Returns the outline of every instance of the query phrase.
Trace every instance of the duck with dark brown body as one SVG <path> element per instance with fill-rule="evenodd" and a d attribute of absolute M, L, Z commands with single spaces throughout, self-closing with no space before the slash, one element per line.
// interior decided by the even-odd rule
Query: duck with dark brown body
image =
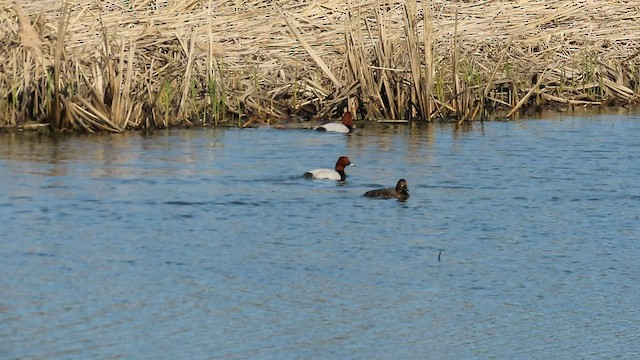
<path fill-rule="evenodd" d="M 391 188 L 379 189 L 368 191 L 364 194 L 364 196 L 383 199 L 389 199 L 394 198 L 400 201 L 406 201 L 409 196 L 409 192 L 406 180 L 401 178 L 397 183 L 395 189 Z"/>

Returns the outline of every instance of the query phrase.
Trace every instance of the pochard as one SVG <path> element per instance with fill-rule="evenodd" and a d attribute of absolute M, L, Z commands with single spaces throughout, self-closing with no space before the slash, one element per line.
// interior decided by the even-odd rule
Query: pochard
<path fill-rule="evenodd" d="M 326 179 L 343 181 L 346 179 L 345 168 L 347 166 L 356 166 L 351 163 L 349 158 L 345 156 L 341 156 L 337 161 L 334 169 L 323 168 L 311 170 L 304 173 L 304 178 L 322 179 Z"/>
<path fill-rule="evenodd" d="M 409 196 L 409 191 L 407 185 L 406 179 L 400 179 L 397 183 L 396 188 L 390 188 L 371 190 L 364 193 L 364 196 L 377 198 L 384 199 L 388 199 L 395 198 L 400 201 L 406 201 Z"/>
<path fill-rule="evenodd" d="M 322 125 L 316 128 L 317 131 L 335 132 L 342 133 L 351 133 L 353 129 L 353 116 L 351 112 L 347 110 L 343 115 L 341 122 L 330 122 Z"/>

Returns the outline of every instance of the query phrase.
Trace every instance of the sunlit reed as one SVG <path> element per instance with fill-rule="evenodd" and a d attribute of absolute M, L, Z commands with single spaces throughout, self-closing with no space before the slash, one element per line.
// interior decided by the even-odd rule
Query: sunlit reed
<path fill-rule="evenodd" d="M 631 2 L 609 1 L 605 13 L 599 1 L 524 2 L 510 1 L 326 1 L 322 2 L 193 0 L 189 1 L 110 0 L 42 1 L 5 3 L 0 19 L 0 126 L 14 126 L 32 122 L 49 123 L 53 130 L 90 132 L 182 126 L 238 125 L 255 116 L 270 122 L 296 122 L 337 117 L 346 105 L 362 120 L 381 121 L 424 121 L 443 120 L 463 122 L 499 117 L 512 117 L 547 107 L 567 109 L 574 107 L 628 106 L 637 102 L 640 79 L 640 14 Z"/>

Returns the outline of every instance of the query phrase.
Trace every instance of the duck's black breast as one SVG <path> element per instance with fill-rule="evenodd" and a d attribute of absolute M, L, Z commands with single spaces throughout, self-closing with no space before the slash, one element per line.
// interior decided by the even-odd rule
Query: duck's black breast
<path fill-rule="evenodd" d="M 409 193 L 407 192 L 398 192 L 396 198 L 400 201 L 406 201 L 409 197 Z"/>

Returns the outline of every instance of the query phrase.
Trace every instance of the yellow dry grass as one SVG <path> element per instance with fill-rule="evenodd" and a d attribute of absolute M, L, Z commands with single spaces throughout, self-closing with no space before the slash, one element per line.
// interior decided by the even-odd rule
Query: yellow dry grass
<path fill-rule="evenodd" d="M 601 106 L 605 104 L 631 104 L 638 100 L 640 53 L 640 6 L 634 2 L 589 0 L 571 1 L 375 1 L 141 0 L 44 0 L 36 1 L 0 1 L 0 124 L 14 125 L 31 120 L 52 123 L 53 129 L 88 131 L 230 123 L 239 124 L 251 116 L 290 120 L 332 116 L 346 104 L 362 118 L 370 120 L 389 119 L 428 120 L 441 117 L 467 121 L 485 118 L 498 109 L 509 115 L 551 103 L 569 106 Z"/>

